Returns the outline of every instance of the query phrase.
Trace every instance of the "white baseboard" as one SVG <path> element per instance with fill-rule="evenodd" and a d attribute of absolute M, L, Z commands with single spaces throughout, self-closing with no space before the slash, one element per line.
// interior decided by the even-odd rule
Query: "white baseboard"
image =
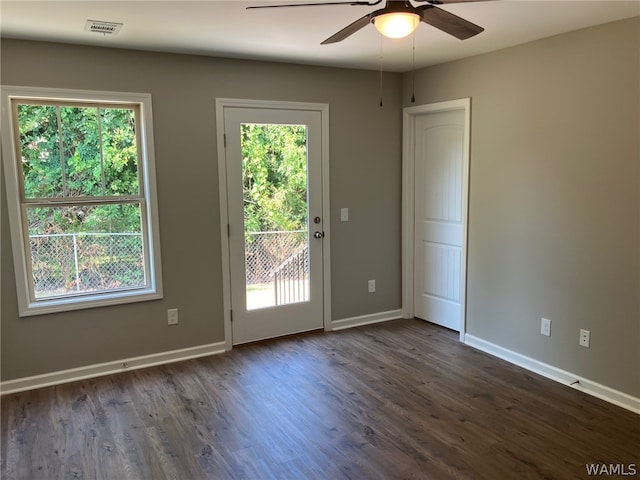
<path fill-rule="evenodd" d="M 338 330 L 371 324 L 393 320 L 402 318 L 402 310 L 398 309 L 389 311 L 341 319 L 331 321 L 331 330 Z"/>
<path fill-rule="evenodd" d="M 464 342 L 465 344 L 538 374 L 586 393 L 636 413 L 640 414 L 640 399 L 577 375 L 531 358 L 466 333 Z"/>
<path fill-rule="evenodd" d="M 215 343 L 141 356 L 81 367 L 38 375 L 11 380 L 0 383 L 0 395 L 8 394 L 80 380 L 163 364 L 176 362 L 225 352 L 225 342 Z"/>

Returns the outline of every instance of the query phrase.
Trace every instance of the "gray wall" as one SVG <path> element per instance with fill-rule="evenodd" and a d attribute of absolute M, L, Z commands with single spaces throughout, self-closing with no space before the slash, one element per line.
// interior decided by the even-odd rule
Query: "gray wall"
<path fill-rule="evenodd" d="M 301 66 L 74 46 L 3 39 L 1 47 L 1 83 L 15 85 L 152 93 L 164 288 L 164 300 L 23 318 L 18 318 L 4 184 L 2 184 L 1 241 L 1 356 L 2 381 L 64 369 L 215 342 L 223 341 L 222 287 L 215 112 L 215 97 L 318 102 L 330 104 L 330 152 L 332 236 L 332 316 L 334 320 L 400 308 L 401 75 L 387 74 L 385 80 L 385 107 L 378 107 L 378 78 L 376 72 Z M 167 327 L 166 309 L 176 307 L 180 309 L 180 325 Z M 350 207 L 350 222 L 340 223 L 339 207 Z M 377 278 L 377 293 L 367 294 L 367 279 Z"/>
<path fill-rule="evenodd" d="M 416 77 L 418 103 L 428 103 L 472 96 L 468 276 L 468 333 L 511 350 L 635 396 L 640 396 L 640 95 L 640 20 L 636 18 L 599 26 L 468 59 L 419 70 Z M 591 346 L 588 350 L 578 345 L 579 328 L 591 330 Z M 541 317 L 553 319 L 550 339 L 539 334 Z M 411 78 L 405 75 L 403 100 L 410 98 Z"/>
<path fill-rule="evenodd" d="M 468 303 L 468 333 L 514 351 L 635 396 L 640 396 L 640 109 L 639 60 L 640 20 L 636 18 L 579 31 L 484 55 L 417 71 L 416 94 L 418 104 L 472 96 Z M 411 76 L 387 75 L 384 109 L 378 108 L 376 73 L 2 40 L 2 84 L 150 92 L 153 96 L 165 300 L 20 319 L 17 314 L 5 199 L 2 201 L 2 380 L 223 340 L 214 97 L 230 97 L 330 103 L 333 320 L 400 308 L 400 93 L 409 106 Z M 166 308 L 180 307 L 180 327 L 166 327 Z M 576 344 L 580 327 L 592 330 L 591 348 L 585 349 Z M 541 316 L 553 319 L 552 337 L 542 337 L 539 332 Z M 350 223 L 339 223 L 339 207 L 350 207 Z M 377 278 L 377 294 L 366 294 L 366 279 Z"/>

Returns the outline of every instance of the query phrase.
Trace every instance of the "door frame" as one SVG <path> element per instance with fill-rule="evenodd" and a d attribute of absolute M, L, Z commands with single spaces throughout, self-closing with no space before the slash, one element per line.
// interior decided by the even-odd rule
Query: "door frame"
<path fill-rule="evenodd" d="M 220 216 L 220 232 L 223 292 L 224 337 L 225 350 L 232 350 L 231 299 L 231 280 L 230 257 L 228 230 L 229 223 L 225 140 L 224 123 L 224 109 L 228 107 L 255 109 L 284 110 L 303 110 L 319 112 L 321 116 L 321 134 L 322 204 L 323 230 L 325 234 L 322 243 L 322 258 L 323 324 L 325 332 L 331 330 L 331 307 L 330 236 L 329 165 L 329 104 L 316 103 L 220 98 L 216 98 L 216 130 L 219 192 Z"/>
<path fill-rule="evenodd" d="M 403 108 L 402 199 L 402 312 L 403 318 L 414 318 L 414 295 L 415 211 L 415 123 L 418 116 L 455 110 L 463 110 L 465 119 L 464 132 L 462 212 L 463 233 L 461 279 L 461 307 L 462 315 L 459 340 L 464 342 L 466 330 L 467 253 L 468 249 L 468 200 L 469 178 L 470 126 L 471 102 L 470 98 L 459 99 Z"/>

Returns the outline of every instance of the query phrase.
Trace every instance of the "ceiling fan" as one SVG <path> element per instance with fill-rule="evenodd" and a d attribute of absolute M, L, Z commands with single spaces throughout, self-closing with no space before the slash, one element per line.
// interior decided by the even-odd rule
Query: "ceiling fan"
<path fill-rule="evenodd" d="M 408 0 L 387 0 L 384 8 L 372 12 L 358 19 L 322 42 L 323 45 L 340 42 L 371 23 L 384 35 L 391 38 L 402 38 L 412 33 L 421 21 L 426 23 L 462 40 L 472 37 L 482 32 L 483 28 L 436 6 L 443 4 L 462 3 L 487 0 L 413 0 L 427 5 L 415 6 Z M 247 7 L 247 9 L 341 5 L 362 6 L 372 6 L 380 4 L 383 0 L 373 1 L 346 1 L 314 3 L 280 4 Z"/>

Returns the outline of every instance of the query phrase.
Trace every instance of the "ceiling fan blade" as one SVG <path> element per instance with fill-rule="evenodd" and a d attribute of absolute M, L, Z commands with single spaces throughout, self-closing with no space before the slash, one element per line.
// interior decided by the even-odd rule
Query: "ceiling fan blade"
<path fill-rule="evenodd" d="M 253 6 L 246 7 L 246 9 L 263 9 L 272 8 L 295 7 L 322 6 L 333 5 L 347 5 L 356 6 L 360 5 L 371 6 L 376 5 L 382 2 L 382 0 L 372 1 L 374 2 L 364 1 L 343 1 L 333 2 L 311 3 L 282 4 L 265 5 Z"/>
<path fill-rule="evenodd" d="M 420 11 L 422 21 L 439 29 L 461 40 L 472 37 L 484 31 L 484 28 L 470 22 L 445 10 L 436 7 L 432 5 L 427 5 L 416 8 Z"/>
<path fill-rule="evenodd" d="M 355 33 L 369 24 L 374 16 L 375 16 L 376 11 L 360 18 L 330 37 L 320 43 L 323 45 L 340 42 L 341 41 Z"/>
<path fill-rule="evenodd" d="M 490 0 L 413 0 L 416 2 L 426 2 L 432 5 L 436 5 L 451 4 L 460 3 L 479 2 L 492 1 Z"/>

